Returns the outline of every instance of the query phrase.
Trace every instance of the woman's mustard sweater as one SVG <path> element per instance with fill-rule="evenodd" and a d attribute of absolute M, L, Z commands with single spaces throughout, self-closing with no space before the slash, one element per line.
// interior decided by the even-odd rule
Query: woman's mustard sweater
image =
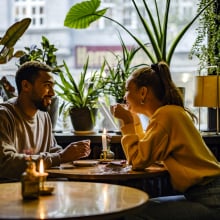
<path fill-rule="evenodd" d="M 220 175 L 220 164 L 204 142 L 202 137 L 186 111 L 181 107 L 173 105 L 165 105 L 167 106 L 160 107 L 151 117 L 146 131 L 143 131 L 141 124 L 136 125 L 130 124 L 123 125 L 121 128 L 123 136 L 122 139 L 122 144 L 124 152 L 128 161 L 132 166 L 133 169 L 143 169 L 149 166 L 156 161 L 162 161 L 169 172 L 173 186 L 178 191 L 183 192 L 193 185 L 201 184 L 210 178 Z"/>

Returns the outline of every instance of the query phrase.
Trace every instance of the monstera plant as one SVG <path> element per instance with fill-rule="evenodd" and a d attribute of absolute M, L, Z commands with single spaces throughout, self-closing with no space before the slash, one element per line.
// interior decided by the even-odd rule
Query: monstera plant
<path fill-rule="evenodd" d="M 182 38 L 186 32 L 197 19 L 200 15 L 208 6 L 214 2 L 214 0 L 209 1 L 179 33 L 168 48 L 168 42 L 167 38 L 168 34 L 168 24 L 171 0 L 166 0 L 164 13 L 159 12 L 158 8 L 159 4 L 157 0 L 153 1 L 155 7 L 156 15 L 153 15 L 150 5 L 149 1 L 145 0 L 142 0 L 142 4 L 144 7 L 144 9 L 139 7 L 141 0 L 131 0 L 131 1 L 143 27 L 143 31 L 145 31 L 146 35 L 146 41 L 149 41 L 151 47 L 140 39 L 137 35 L 133 33 L 123 25 L 116 20 L 110 17 L 104 16 L 108 9 L 106 8 L 98 10 L 101 5 L 101 0 L 90 0 L 75 4 L 72 6 L 66 16 L 64 23 L 65 26 L 71 28 L 80 29 L 87 28 L 93 22 L 101 18 L 107 19 L 118 25 L 126 32 L 130 35 L 137 44 L 145 53 L 152 63 L 156 63 L 162 60 L 170 64 L 175 49 Z"/>

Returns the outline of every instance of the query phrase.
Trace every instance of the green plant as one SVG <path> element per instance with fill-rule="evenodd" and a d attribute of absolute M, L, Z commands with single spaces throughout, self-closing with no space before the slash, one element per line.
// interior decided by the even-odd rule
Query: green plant
<path fill-rule="evenodd" d="M 160 13 L 158 9 L 158 4 L 156 0 L 154 2 L 156 12 L 156 16 L 153 15 L 149 6 L 146 0 L 142 0 L 145 10 L 144 12 L 139 8 L 135 0 L 131 0 L 134 7 L 144 29 L 149 39 L 153 51 L 134 34 L 119 22 L 111 18 L 104 15 L 108 9 L 97 10 L 100 6 L 101 2 L 100 0 L 90 0 L 89 1 L 85 1 L 76 4 L 71 7 L 65 18 L 64 25 L 70 28 L 74 28 L 78 29 L 82 28 L 86 28 L 93 22 L 97 20 L 102 17 L 107 19 L 117 24 L 118 25 L 129 34 L 150 59 L 152 63 L 156 63 L 162 60 L 170 64 L 174 51 L 176 47 L 186 32 L 200 15 L 208 6 L 212 4 L 214 0 L 211 1 L 199 11 L 191 21 L 182 29 L 177 36 L 173 41 L 168 50 L 167 36 L 168 24 L 170 5 L 171 0 L 166 0 L 165 10 L 164 14 Z M 146 13 L 148 15 L 149 21 L 144 14 Z"/>
<path fill-rule="evenodd" d="M 45 36 L 42 36 L 41 47 L 41 48 L 36 45 L 32 45 L 31 47 L 25 47 L 25 50 L 23 55 L 19 60 L 19 65 L 20 65 L 28 61 L 37 61 L 42 62 L 48 65 L 53 69 L 53 73 L 56 74 L 60 73 L 61 70 L 59 69 L 64 65 L 58 65 L 57 60 L 56 54 L 55 54 L 58 49 L 52 44 L 49 41 Z"/>
<path fill-rule="evenodd" d="M 65 71 L 61 71 L 60 73 L 60 77 L 61 81 L 56 83 L 60 90 L 57 90 L 57 93 L 65 102 L 61 105 L 60 110 L 60 114 L 64 109 L 79 108 L 88 108 L 91 110 L 95 108 L 97 108 L 98 99 L 103 92 L 106 84 L 106 82 L 105 78 L 103 74 L 104 72 L 105 62 L 104 62 L 100 71 L 94 71 L 90 73 L 88 70 L 89 59 L 88 57 L 85 64 L 84 64 L 82 72 L 81 72 L 78 80 L 73 77 L 67 65 L 64 60 L 64 65 Z"/>
<path fill-rule="evenodd" d="M 2 64 L 6 63 L 12 59 L 14 57 L 18 58 L 24 54 L 24 52 L 20 50 L 14 52 L 14 46 L 18 40 L 22 36 L 29 26 L 31 22 L 31 19 L 29 18 L 25 18 L 20 21 L 15 23 L 7 29 L 6 33 L 5 34 L 2 38 L 0 36 L 0 45 L 3 45 L 0 51 L 0 64 Z"/>
<path fill-rule="evenodd" d="M 199 19 L 199 26 L 197 30 L 197 36 L 194 44 L 191 50 L 190 57 L 191 59 L 193 54 L 194 55 L 198 57 L 200 61 L 200 69 L 203 69 L 208 66 L 214 66 L 218 67 L 219 70 L 220 66 L 220 40 L 219 42 L 220 36 L 220 15 L 219 17 L 220 9 L 220 5 L 219 1 L 215 0 L 202 14 Z M 200 10 L 210 1 L 208 0 L 201 0 L 199 4 L 198 10 Z M 217 68 L 215 68 L 215 72 L 214 70 L 209 68 L 209 74 L 216 74 Z"/>
<path fill-rule="evenodd" d="M 113 53 L 114 56 L 116 61 L 116 65 L 113 66 L 109 64 L 109 63 L 106 59 L 107 72 L 108 76 L 108 80 L 106 88 L 106 94 L 109 94 L 115 97 L 116 101 L 120 103 L 123 102 L 123 98 L 125 93 L 125 87 L 126 81 L 130 74 L 138 67 L 145 64 L 135 65 L 137 66 L 132 66 L 132 62 L 135 55 L 140 49 L 140 47 L 136 48 L 133 47 L 131 48 L 126 47 L 126 46 L 120 34 L 119 34 L 122 50 L 122 56 L 121 56 L 117 54 Z"/>

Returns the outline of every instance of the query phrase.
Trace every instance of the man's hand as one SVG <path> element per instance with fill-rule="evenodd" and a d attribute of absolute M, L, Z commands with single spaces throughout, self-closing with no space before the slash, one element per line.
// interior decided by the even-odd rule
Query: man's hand
<path fill-rule="evenodd" d="M 70 144 L 65 148 L 63 150 L 60 154 L 61 162 L 62 163 L 70 162 L 75 160 L 89 156 L 89 155 L 91 152 L 90 144 L 90 140 L 84 140 L 82 141 L 74 142 Z"/>

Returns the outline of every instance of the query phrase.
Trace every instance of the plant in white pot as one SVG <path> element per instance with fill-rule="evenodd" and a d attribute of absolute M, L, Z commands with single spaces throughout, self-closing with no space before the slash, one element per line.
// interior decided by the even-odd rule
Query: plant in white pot
<path fill-rule="evenodd" d="M 86 133 L 95 132 L 93 131 L 96 121 L 96 116 L 98 108 L 98 100 L 101 95 L 104 94 L 104 88 L 106 85 L 106 79 L 104 73 L 105 61 L 102 66 L 102 67 L 99 71 L 95 71 L 89 72 L 88 66 L 89 62 L 89 58 L 87 58 L 86 62 L 83 67 L 83 69 L 78 79 L 73 77 L 67 65 L 64 60 L 64 67 L 65 71 L 62 71 L 59 76 L 60 76 L 60 82 L 56 82 L 59 89 L 57 93 L 64 101 L 60 108 L 60 113 L 63 111 L 68 111 L 70 116 L 71 120 L 75 133 L 80 132 Z"/>

